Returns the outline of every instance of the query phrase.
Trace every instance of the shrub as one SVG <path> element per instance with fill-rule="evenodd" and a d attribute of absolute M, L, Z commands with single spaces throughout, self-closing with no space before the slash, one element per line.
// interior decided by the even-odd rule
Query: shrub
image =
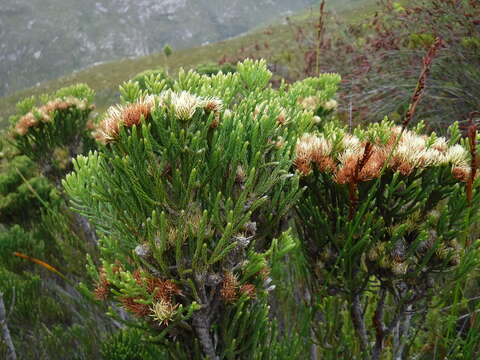
<path fill-rule="evenodd" d="M 433 65 L 428 88 L 425 95 L 426 99 L 418 108 L 418 114 L 430 129 L 445 132 L 452 121 L 468 119 L 471 113 L 479 110 L 479 100 L 478 84 L 480 80 L 479 61 L 480 48 L 476 45 L 480 36 L 480 28 L 477 20 L 480 15 L 480 3 L 476 1 L 445 1 L 437 0 L 431 1 L 423 0 L 408 4 L 401 8 L 395 8 L 392 1 L 385 1 L 377 18 L 372 21 L 366 34 L 367 42 L 364 47 L 357 50 L 362 53 L 365 60 L 364 75 L 351 79 L 352 89 L 363 89 L 362 93 L 356 91 L 351 93 L 353 103 L 364 108 L 375 118 L 380 118 L 386 114 L 398 113 L 402 117 L 407 110 L 410 90 L 414 87 L 419 69 L 420 60 L 426 48 L 430 47 L 437 37 L 442 39 L 443 47 Z"/>
<path fill-rule="evenodd" d="M 91 149 L 94 143 L 91 134 L 94 129 L 94 122 L 88 119 L 94 107 L 91 103 L 94 95 L 92 90 L 85 85 L 80 84 L 59 90 L 54 96 L 42 98 L 42 105 L 38 107 L 34 106 L 34 99 L 19 104 L 19 114 L 12 116 L 10 120 L 12 127 L 10 132 L 12 137 L 11 142 L 20 153 L 37 162 L 40 172 L 44 175 L 58 178 L 66 171 L 72 157 L 84 151 Z"/>
<path fill-rule="evenodd" d="M 67 176 L 64 185 L 75 209 L 95 224 L 101 235 L 102 265 L 100 269 L 90 268 L 97 278 L 95 294 L 98 299 L 112 298 L 149 328 L 154 338 L 164 346 L 170 355 L 182 358 L 279 358 L 279 347 L 268 316 L 269 267 L 294 245 L 291 235 L 280 230 L 281 222 L 299 195 L 298 176 L 290 173 L 292 148 L 298 131 L 314 125 L 313 111 L 298 105 L 298 97 L 316 96 L 326 100 L 335 93 L 338 75 L 326 75 L 319 79 L 309 79 L 288 89 L 274 90 L 268 85 L 271 75 L 264 62 L 246 61 L 238 66 L 237 73 L 206 77 L 193 72 L 181 73 L 173 89 L 156 96 L 143 94 L 135 83 L 127 83 L 122 89 L 124 104 L 109 110 L 102 127 L 103 140 L 106 145 L 102 150 L 76 159 L 75 172 Z"/>
<path fill-rule="evenodd" d="M 114 334 L 103 343 L 101 353 L 103 360 L 152 360 L 162 358 L 166 355 L 159 352 L 158 348 L 153 344 L 146 343 L 143 338 L 143 334 L 140 330 L 127 328 L 128 329 L 123 329 Z"/>
<path fill-rule="evenodd" d="M 345 337 L 354 336 L 358 342 L 350 344 L 342 343 L 336 350 L 336 355 L 351 356 L 358 353 L 378 360 L 387 349 L 395 360 L 403 358 L 411 340 L 423 330 L 421 319 L 428 315 L 430 303 L 465 287 L 466 277 L 476 267 L 479 243 L 469 234 L 478 219 L 480 199 L 476 174 L 476 134 L 472 128 L 469 151 L 465 140 L 458 144 L 460 137 L 457 124 L 450 128 L 450 140 L 435 135 L 427 136 L 396 126 L 391 122 L 385 121 L 350 133 L 341 128 L 327 124 L 321 132 L 303 135 L 297 142 L 295 164 L 307 189 L 298 205 L 297 227 L 313 281 L 311 291 L 318 296 L 320 313 L 338 306 L 348 312 L 334 322 L 332 313 L 321 315 L 326 321 L 313 324 L 320 339 L 330 331 Z"/>
<path fill-rule="evenodd" d="M 217 75 L 220 71 L 224 74 L 234 73 L 237 71 L 235 65 L 230 63 L 217 64 L 213 63 L 207 63 L 205 64 L 201 64 L 196 66 L 194 70 L 198 73 L 202 75 L 205 75 L 210 76 Z"/>
<path fill-rule="evenodd" d="M 153 92 L 152 85 L 154 83 L 158 83 L 164 81 L 165 83 L 164 88 L 171 88 L 173 84 L 173 81 L 167 74 L 163 69 L 156 69 L 152 70 L 147 70 L 140 73 L 135 76 L 132 80 L 133 82 L 137 82 L 141 90 L 147 91 L 149 92 Z"/>
<path fill-rule="evenodd" d="M 14 256 L 14 252 L 19 252 L 33 256 L 38 258 L 42 258 L 44 254 L 44 243 L 34 239 L 31 233 L 27 232 L 18 225 L 11 226 L 11 228 L 0 233 L 0 258 L 2 261 L 2 267 L 12 272 L 21 273 L 27 269 L 31 269 L 31 264 L 24 261 L 19 258 Z"/>
<path fill-rule="evenodd" d="M 78 215 L 74 215 L 65 207 L 64 195 L 59 185 L 60 180 L 71 168 L 72 157 L 96 147 L 92 132 L 95 127 L 91 117 L 93 93 L 86 85 L 75 85 L 58 91 L 52 95 L 43 95 L 39 99 L 29 98 L 17 104 L 18 113 L 11 117 L 12 126 L 2 139 L 0 173 L 0 291 L 3 292 L 8 316 L 8 323 L 18 356 L 22 358 L 36 358 L 63 359 L 70 356 L 73 350 L 78 350 L 78 358 L 96 358 L 101 339 L 90 335 L 110 330 L 98 309 L 92 307 L 71 287 L 76 276 L 80 279 L 84 273 L 84 255 L 87 248 L 95 255 L 95 248 L 72 240 L 84 236 L 85 228 L 90 229 L 87 222 Z M 70 271 L 71 283 L 59 278 L 59 273 L 49 263 Z M 54 223 L 55 233 L 50 226 Z M 82 337 L 79 333 L 90 334 Z"/>

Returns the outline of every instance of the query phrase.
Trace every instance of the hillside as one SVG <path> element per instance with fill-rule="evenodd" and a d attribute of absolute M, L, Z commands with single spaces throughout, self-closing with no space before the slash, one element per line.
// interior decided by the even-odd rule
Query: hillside
<path fill-rule="evenodd" d="M 84 1 L 66 0 L 2 0 L 0 10 L 0 97 L 31 86 L 39 82 L 56 78 L 97 63 L 128 57 L 144 56 L 160 51 L 167 42 L 177 48 L 187 48 L 221 40 L 243 33 L 260 24 L 271 20 L 281 15 L 299 11 L 311 4 L 316 0 L 220 0 L 216 1 L 204 0 L 140 0 L 133 2 L 129 0 Z"/>
<path fill-rule="evenodd" d="M 118 85 L 144 70 L 165 66 L 165 57 L 161 52 L 152 55 L 140 57 L 133 59 L 126 58 L 122 60 L 95 65 L 86 69 L 58 79 L 44 82 L 37 86 L 0 98 L 0 118 L 6 119 L 13 113 L 16 103 L 23 98 L 30 96 L 53 91 L 59 88 L 80 82 L 86 83 L 94 89 L 97 93 L 96 103 L 100 111 L 115 101 L 118 95 Z M 265 26 L 259 26 L 253 31 L 244 35 L 226 40 L 200 46 L 175 51 L 168 61 L 169 70 L 172 75 L 180 68 L 190 69 L 199 63 L 216 62 L 225 55 L 238 54 L 242 50 L 256 43 L 261 44 L 268 40 L 269 49 L 261 48 L 256 55 L 269 56 L 292 45 L 293 39 L 290 29 L 278 16 L 276 21 L 268 27 L 268 35 Z M 374 7 L 375 0 L 341 0 L 328 3 L 329 9 L 334 10 L 346 19 L 353 20 Z M 306 17 L 311 15 L 310 11 L 303 11 L 294 18 L 301 23 Z M 24 71 L 30 74 L 32 70 L 26 67 Z M 0 127 L 6 126 L 6 121 L 2 121 Z"/>

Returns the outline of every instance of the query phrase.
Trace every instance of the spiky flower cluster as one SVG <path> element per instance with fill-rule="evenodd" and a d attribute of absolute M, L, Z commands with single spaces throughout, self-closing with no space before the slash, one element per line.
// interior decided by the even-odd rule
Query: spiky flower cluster
<path fill-rule="evenodd" d="M 423 168 L 431 166 L 438 166 L 452 164 L 452 172 L 454 175 L 459 171 L 469 173 L 469 154 L 467 150 L 460 145 L 456 145 L 449 147 L 445 138 L 441 137 L 437 138 L 430 144 L 427 136 L 422 136 L 410 131 L 404 131 L 401 135 L 400 141 L 394 151 L 393 156 L 392 167 L 396 170 L 400 171 L 403 175 L 408 175 L 412 173 L 415 168 Z M 393 139 L 398 136 L 400 129 L 394 127 L 392 138 L 390 142 L 392 145 Z M 463 178 L 455 176 L 460 180 Z"/>
<path fill-rule="evenodd" d="M 20 136 L 24 136 L 28 133 L 30 128 L 36 127 L 43 123 L 51 122 L 56 111 L 65 111 L 74 108 L 76 108 L 82 111 L 89 110 L 93 110 L 92 106 L 89 107 L 87 100 L 77 98 L 69 95 L 68 97 L 55 99 L 48 102 L 44 105 L 38 108 L 33 109 L 19 119 L 15 126 L 15 133 Z"/>
<path fill-rule="evenodd" d="M 310 96 L 308 97 L 299 99 L 298 102 L 300 106 L 306 110 L 310 110 L 315 112 L 318 108 L 320 104 L 319 98 L 314 96 Z"/>
<path fill-rule="evenodd" d="M 124 309 L 130 312 L 137 317 L 156 321 L 160 325 L 166 326 L 173 318 L 177 312 L 179 305 L 176 301 L 175 297 L 183 294 L 180 289 L 173 281 L 166 279 L 161 279 L 146 272 L 145 270 L 138 269 L 131 274 L 135 290 L 135 296 L 121 295 L 118 298 Z M 107 273 L 103 268 L 100 272 L 96 288 L 94 292 L 95 296 L 98 300 L 105 300 L 110 293 L 111 288 L 115 289 L 117 283 L 118 277 L 128 277 L 129 273 L 124 272 L 118 268 L 113 270 L 112 278 L 108 279 Z"/>
<path fill-rule="evenodd" d="M 106 300 L 108 296 L 109 292 L 110 284 L 107 279 L 106 273 L 103 267 L 100 271 L 99 278 L 96 286 L 94 290 L 94 297 L 98 300 Z"/>
<path fill-rule="evenodd" d="M 302 176 L 315 176 L 322 172 L 321 179 L 329 184 L 348 185 L 348 200 L 349 212 L 346 218 L 350 220 L 354 218 L 361 202 L 366 201 L 366 193 L 370 187 L 360 187 L 360 183 L 379 178 L 385 169 L 385 176 L 382 180 L 382 186 L 389 187 L 392 172 L 411 178 L 405 182 L 413 181 L 419 176 L 428 175 L 427 169 L 443 174 L 443 170 L 451 169 L 452 178 L 447 177 L 438 187 L 455 185 L 455 179 L 464 182 L 471 180 L 471 154 L 463 145 L 449 143 L 445 137 L 427 136 L 383 122 L 369 127 L 365 131 L 359 130 L 352 135 L 337 127 L 326 127 L 322 134 L 304 134 L 298 141 L 296 145 L 294 165 Z M 422 263 L 429 267 L 437 268 L 457 266 L 465 250 L 456 239 L 442 239 L 437 234 L 436 225 L 439 221 L 438 214 L 441 210 L 433 209 L 404 211 L 412 205 L 398 193 L 389 193 L 387 202 L 405 204 L 392 211 L 389 206 L 382 203 L 378 204 L 379 219 L 388 223 L 388 227 L 379 225 L 376 240 L 361 257 L 361 263 L 374 272 L 383 276 L 400 277 L 407 276 L 420 268 Z M 337 247 L 327 243 L 320 254 L 316 254 L 315 261 L 318 269 L 331 268 L 340 255 Z M 337 215 L 327 221 L 337 221 Z M 419 201 L 416 206 L 421 208 Z"/>
<path fill-rule="evenodd" d="M 173 304 L 163 299 L 161 299 L 154 303 L 151 308 L 151 312 L 150 316 L 156 321 L 162 325 L 168 325 L 169 322 L 172 321 L 178 307 L 178 304 Z"/>
<path fill-rule="evenodd" d="M 378 242 L 367 252 L 366 257 L 367 263 L 378 268 L 378 270 L 384 274 L 389 271 L 395 276 L 403 276 L 407 274 L 409 270 L 414 270 L 429 253 L 433 250 L 430 260 L 431 265 L 435 263 L 440 264 L 446 263 L 450 266 L 455 266 L 459 264 L 463 249 L 455 239 L 448 242 L 440 242 L 436 243 L 435 234 L 431 234 L 428 238 L 419 243 L 414 249 L 410 249 L 412 254 L 407 256 L 408 245 L 403 241 L 399 241 L 392 247 L 385 242 Z"/>
<path fill-rule="evenodd" d="M 150 115 L 155 103 L 155 97 L 153 96 L 141 97 L 137 102 L 129 104 L 112 106 L 108 109 L 105 117 L 101 123 L 99 128 L 94 135 L 97 140 L 105 144 L 115 140 L 119 134 L 121 126 L 130 127 L 141 124 L 142 119 L 146 120 Z"/>
<path fill-rule="evenodd" d="M 312 170 L 312 164 L 316 164 L 316 169 L 321 172 L 331 172 L 335 182 L 342 184 L 351 183 L 355 181 L 367 181 L 379 177 L 382 169 L 385 166 L 406 176 L 410 175 L 414 170 L 421 170 L 430 166 L 452 165 L 452 174 L 460 181 L 466 181 L 469 175 L 469 152 L 460 145 L 448 146 L 446 139 L 442 137 L 436 138 L 432 141 L 426 136 L 419 135 L 412 131 L 406 130 L 402 132 L 400 128 L 394 126 L 390 131 L 390 136 L 387 141 L 374 143 L 363 141 L 354 135 L 344 134 L 341 141 L 331 140 L 322 135 L 304 134 L 298 141 L 296 147 L 295 165 L 301 174 L 307 176 Z M 364 163 L 360 167 L 359 165 L 363 158 Z"/>
<path fill-rule="evenodd" d="M 138 98 L 137 102 L 113 106 L 108 109 L 105 117 L 101 123 L 99 128 L 94 135 L 99 142 L 106 144 L 114 141 L 118 138 L 121 127 L 130 128 L 134 126 L 139 126 L 142 122 L 150 118 L 154 108 L 161 107 L 166 108 L 171 107 L 176 117 L 181 120 L 186 121 L 190 120 L 198 109 L 202 109 L 207 113 L 213 112 L 216 116 L 215 118 L 216 124 L 212 124 L 213 128 L 218 125 L 219 115 L 223 108 L 222 100 L 211 97 L 204 99 L 188 92 L 184 91 L 178 93 L 168 90 L 158 95 L 150 95 Z"/>
<path fill-rule="evenodd" d="M 231 272 L 227 271 L 224 274 L 220 294 L 223 300 L 227 303 L 233 303 L 238 299 L 240 295 L 244 294 L 250 299 L 256 299 L 256 289 L 255 285 L 251 284 L 244 284 L 240 286 L 237 276 Z"/>
<path fill-rule="evenodd" d="M 320 98 L 316 96 L 311 96 L 307 97 L 298 99 L 298 103 L 303 109 L 315 112 L 321 107 L 326 110 L 328 111 L 332 111 L 337 109 L 338 105 L 338 103 L 335 99 L 331 99 L 327 101 L 323 102 L 322 102 Z"/>
<path fill-rule="evenodd" d="M 338 105 L 337 101 L 334 99 L 332 99 L 324 103 L 323 107 L 327 110 L 332 111 L 337 109 Z"/>
<path fill-rule="evenodd" d="M 231 303 L 235 302 L 238 298 L 238 289 L 237 291 L 238 284 L 238 280 L 235 274 L 234 274 L 230 272 L 225 272 L 224 275 L 222 283 L 222 287 L 220 291 L 223 300 L 227 303 Z"/>
<path fill-rule="evenodd" d="M 241 286 L 239 290 L 241 294 L 246 294 L 247 297 L 251 299 L 255 299 L 256 297 L 256 289 L 255 285 L 251 284 L 245 284 Z"/>
<path fill-rule="evenodd" d="M 319 171 L 332 171 L 335 169 L 336 165 L 331 155 L 333 148 L 332 143 L 323 136 L 322 135 L 318 136 L 311 134 L 304 134 L 298 141 L 296 147 L 296 156 L 294 161 L 295 165 L 302 175 L 307 175 L 312 171 L 311 164 L 315 163 Z"/>
<path fill-rule="evenodd" d="M 177 93 L 173 92 L 169 94 L 170 96 L 170 102 L 174 109 L 176 116 L 181 120 L 187 121 L 192 118 L 195 112 L 202 102 L 200 98 L 186 91 L 181 91 L 183 92 Z"/>

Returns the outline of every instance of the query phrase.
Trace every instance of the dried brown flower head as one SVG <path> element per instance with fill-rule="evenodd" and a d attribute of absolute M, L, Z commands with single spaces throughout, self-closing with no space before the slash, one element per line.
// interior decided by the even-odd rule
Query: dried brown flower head
<path fill-rule="evenodd" d="M 147 281 L 147 291 L 153 295 L 155 300 L 158 301 L 162 299 L 167 301 L 171 301 L 175 295 L 181 295 L 182 293 L 178 286 L 170 280 L 163 280 L 156 278 L 149 278 Z"/>
<path fill-rule="evenodd" d="M 236 276 L 231 272 L 226 272 L 224 273 L 224 277 L 222 282 L 222 286 L 220 292 L 222 299 L 227 303 L 231 303 L 235 302 L 238 298 L 238 293 L 237 289 L 238 285 L 238 280 Z"/>
<path fill-rule="evenodd" d="M 27 134 L 30 128 L 38 126 L 43 123 L 52 121 L 55 111 L 66 110 L 73 108 L 77 108 L 83 110 L 92 109 L 87 107 L 87 101 L 83 99 L 79 99 L 71 96 L 64 98 L 51 100 L 41 107 L 32 109 L 31 111 L 20 118 L 15 127 L 15 131 L 17 135 L 23 136 Z"/>
<path fill-rule="evenodd" d="M 249 299 L 255 299 L 256 297 L 256 289 L 255 285 L 251 284 L 245 284 L 240 287 L 240 293 L 242 294 L 246 294 Z"/>
<path fill-rule="evenodd" d="M 136 103 L 132 103 L 130 104 L 113 106 L 108 109 L 105 117 L 101 123 L 98 131 L 95 135 L 95 138 L 99 141 L 105 144 L 109 143 L 118 138 L 121 126 L 129 127 L 138 126 L 141 122 L 145 120 L 150 116 L 156 100 L 154 96 L 148 96 L 139 99 Z"/>
<path fill-rule="evenodd" d="M 277 123 L 280 125 L 285 125 L 287 123 L 287 119 L 285 110 L 283 109 L 282 108 L 278 116 L 277 117 Z"/>
<path fill-rule="evenodd" d="M 318 136 L 310 134 L 304 134 L 297 142 L 295 150 L 295 156 L 294 163 L 296 167 L 302 175 L 308 175 L 311 170 L 311 163 L 314 162 L 318 167 L 319 171 L 333 170 L 335 164 L 330 156 L 332 149 L 332 144 L 322 136 Z"/>
<path fill-rule="evenodd" d="M 470 167 L 453 167 L 452 170 L 452 175 L 458 180 L 465 183 L 469 180 L 470 176 Z"/>
<path fill-rule="evenodd" d="M 219 99 L 211 97 L 204 99 L 203 104 L 203 106 L 206 112 L 213 112 L 217 113 L 221 111 L 223 108 L 223 102 Z"/>
<path fill-rule="evenodd" d="M 15 126 L 15 130 L 18 135 L 23 136 L 27 134 L 29 130 L 29 128 L 37 126 L 39 122 L 36 117 L 32 113 L 28 113 L 19 119 L 19 120 Z"/>
<path fill-rule="evenodd" d="M 127 127 L 132 127 L 141 123 L 142 119 L 146 119 L 150 116 L 151 110 L 151 106 L 145 103 L 134 103 L 124 108 L 123 114 L 122 115 L 123 125 Z"/>
<path fill-rule="evenodd" d="M 100 269 L 99 279 L 96 286 L 96 287 L 94 291 L 94 297 L 98 300 L 104 300 L 108 297 L 110 284 L 107 279 L 106 277 L 106 273 L 104 268 Z"/>
<path fill-rule="evenodd" d="M 124 308 L 138 317 L 144 317 L 148 315 L 150 311 L 148 305 L 138 302 L 139 298 L 131 297 L 121 297 L 120 300 Z"/>
<path fill-rule="evenodd" d="M 142 270 L 138 269 L 136 269 L 133 273 L 132 275 L 135 280 L 137 284 L 143 286 L 144 282 L 144 279 Z"/>

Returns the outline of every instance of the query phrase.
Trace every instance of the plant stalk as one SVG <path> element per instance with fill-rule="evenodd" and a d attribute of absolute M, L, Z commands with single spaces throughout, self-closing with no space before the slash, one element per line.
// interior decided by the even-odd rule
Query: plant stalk
<path fill-rule="evenodd" d="M 2 337 L 7 347 L 7 356 L 6 360 L 16 360 L 17 358 L 14 346 L 7 323 L 7 317 L 3 298 L 3 294 L 4 293 L 0 292 L 0 325 L 2 333 Z"/>

